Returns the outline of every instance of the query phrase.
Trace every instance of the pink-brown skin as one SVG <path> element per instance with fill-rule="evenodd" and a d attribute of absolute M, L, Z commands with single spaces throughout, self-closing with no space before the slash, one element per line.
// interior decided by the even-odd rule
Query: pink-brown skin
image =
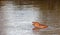
<path fill-rule="evenodd" d="M 46 25 L 41 24 L 38 22 L 31 22 L 34 24 L 32 24 L 35 28 L 32 29 L 34 30 L 43 29 L 49 27 Z"/>

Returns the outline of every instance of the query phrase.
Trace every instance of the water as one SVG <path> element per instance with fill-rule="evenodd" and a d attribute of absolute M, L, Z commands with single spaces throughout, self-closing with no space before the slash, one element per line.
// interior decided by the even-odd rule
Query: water
<path fill-rule="evenodd" d="M 0 29 L 1 27 L 0 31 L 1 31 L 0 35 L 59 35 L 60 33 L 59 34 L 60 30 L 59 32 L 60 28 L 60 23 L 59 25 L 60 21 L 59 23 L 60 20 L 59 15 L 60 14 L 59 10 L 58 5 L 57 5 L 53 8 L 51 8 L 49 9 L 49 5 L 47 4 L 49 2 L 44 1 L 46 2 L 45 4 L 43 0 L 41 3 L 40 1 L 40 5 L 35 3 L 37 3 L 35 0 L 34 4 L 26 5 L 22 4 L 24 5 L 20 5 L 16 2 L 12 1 L 0 1 L 1 2 L 0 7 Z M 48 28 L 44 29 L 40 29 L 38 33 L 38 31 L 34 31 L 32 30 L 33 28 L 32 23 L 33 21 L 37 21 L 41 23 L 42 24 L 44 24 L 48 26 Z M 57 4 L 59 3 L 55 3 Z M 46 7 L 47 5 L 48 7 Z M 20 0 L 18 0 L 18 1 L 19 1 Z M 17 3 L 17 4 L 16 5 L 16 3 Z M 43 4 L 42 5 L 42 3 L 43 3 Z M 53 3 L 53 5 L 54 5 L 54 4 Z M 44 7 L 44 5 L 45 5 L 45 6 Z M 52 5 L 51 4 L 51 6 L 52 6 Z M 57 9 L 54 9 L 55 8 Z"/>

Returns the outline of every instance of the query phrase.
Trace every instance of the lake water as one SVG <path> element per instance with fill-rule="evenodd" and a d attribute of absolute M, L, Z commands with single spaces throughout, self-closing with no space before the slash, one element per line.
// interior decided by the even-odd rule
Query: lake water
<path fill-rule="evenodd" d="M 7 1 L 0 1 L 0 35 L 59 35 L 60 33 L 59 34 L 60 30 L 59 32 L 60 28 L 60 11 L 59 13 L 60 10 L 59 5 L 59 1 L 58 0 L 56 1 L 51 1 L 53 0 L 49 1 L 40 1 L 42 0 L 38 1 L 40 0 L 36 1 L 28 1 L 27 3 L 27 0 L 25 2 L 24 0 L 22 1 L 23 0 L 19 1 L 20 0 L 14 1 L 9 1 L 5 0 Z M 32 24 L 33 21 L 36 21 L 42 23 L 40 24 L 44 24 L 48 26 L 48 28 L 44 29 L 40 29 L 38 33 L 38 31 L 34 31 L 32 30 L 34 27 Z M 37 4 L 37 2 L 38 2 L 38 3 Z M 56 3 L 55 4 L 55 2 L 56 2 Z"/>

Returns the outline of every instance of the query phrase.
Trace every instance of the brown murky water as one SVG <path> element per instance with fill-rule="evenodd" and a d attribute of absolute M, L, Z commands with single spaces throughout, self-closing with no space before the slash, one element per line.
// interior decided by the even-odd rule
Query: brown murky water
<path fill-rule="evenodd" d="M 18 1 L 20 0 L 14 1 L 15 0 L 11 1 L 9 1 L 5 0 L 7 1 L 4 0 L 0 1 L 0 35 L 60 35 L 59 31 L 60 33 L 60 4 L 59 6 L 60 2 L 59 0 L 48 0 L 50 1 L 44 0 L 34 0 L 36 1 L 30 0 L 31 1 L 25 0 L 27 1 L 22 0 Z M 32 22 L 35 21 L 42 23 L 40 24 L 44 24 L 48 26 L 48 28 L 44 29 L 40 29 L 38 33 L 38 31 L 33 31 L 32 28 L 33 30 Z"/>

